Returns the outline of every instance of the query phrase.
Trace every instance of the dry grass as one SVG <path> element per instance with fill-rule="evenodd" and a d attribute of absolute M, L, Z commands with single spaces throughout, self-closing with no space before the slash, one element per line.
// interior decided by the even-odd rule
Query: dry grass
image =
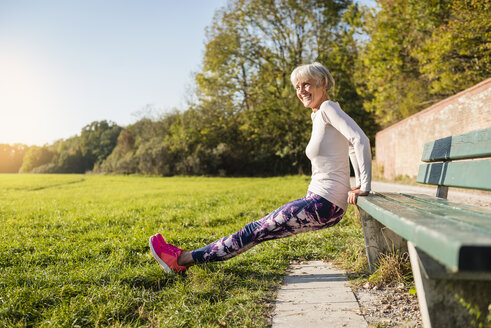
<path fill-rule="evenodd" d="M 379 263 L 376 271 L 372 274 L 368 280 L 370 285 L 379 287 L 386 286 L 393 286 L 402 283 L 407 284 L 412 282 L 413 278 L 408 253 L 394 252 L 390 254 L 382 254 L 379 258 Z"/>

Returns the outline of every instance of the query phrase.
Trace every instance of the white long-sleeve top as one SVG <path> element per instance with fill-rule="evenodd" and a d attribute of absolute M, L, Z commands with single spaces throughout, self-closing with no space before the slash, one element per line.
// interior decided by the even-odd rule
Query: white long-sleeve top
<path fill-rule="evenodd" d="M 312 113 L 313 126 L 311 138 L 306 149 L 306 154 L 312 164 L 312 178 L 308 190 L 326 199 L 335 205 L 342 208 L 346 211 L 347 207 L 347 195 L 350 188 L 350 173 L 349 160 L 351 160 L 355 174 L 356 184 L 363 191 L 371 191 L 371 153 L 369 139 L 353 119 L 342 110 L 337 102 L 328 101 L 322 103 L 319 109 Z"/>

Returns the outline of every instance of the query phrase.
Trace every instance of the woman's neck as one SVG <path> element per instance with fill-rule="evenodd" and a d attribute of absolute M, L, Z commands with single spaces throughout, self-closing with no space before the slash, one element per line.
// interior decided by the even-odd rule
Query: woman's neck
<path fill-rule="evenodd" d="M 320 107 L 324 102 L 329 100 L 329 96 L 327 95 L 325 96 L 324 96 L 321 100 L 319 105 L 315 107 L 312 108 L 312 110 L 314 113 L 318 111 L 320 108 Z"/>

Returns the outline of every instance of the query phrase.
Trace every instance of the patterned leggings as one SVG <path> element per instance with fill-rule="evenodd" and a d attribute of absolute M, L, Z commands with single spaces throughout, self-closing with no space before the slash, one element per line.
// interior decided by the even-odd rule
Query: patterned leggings
<path fill-rule="evenodd" d="M 286 204 L 259 220 L 248 224 L 241 230 L 231 235 L 222 238 L 202 248 L 192 251 L 192 257 L 196 263 L 200 263 L 226 260 L 243 252 L 264 241 L 281 238 L 304 232 L 317 230 L 333 226 L 340 221 L 344 214 L 344 210 L 340 208 L 323 198 L 311 192 L 307 192 L 307 195 L 301 199 L 295 200 Z"/>

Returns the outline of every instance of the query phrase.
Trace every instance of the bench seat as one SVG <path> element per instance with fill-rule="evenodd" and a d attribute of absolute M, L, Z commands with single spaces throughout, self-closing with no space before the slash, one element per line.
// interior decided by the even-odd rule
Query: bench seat
<path fill-rule="evenodd" d="M 379 222 L 406 240 L 414 243 L 422 250 L 440 262 L 452 272 L 469 271 L 491 271 L 491 209 L 452 202 L 442 199 L 425 195 L 404 193 L 374 193 L 369 197 L 360 197 L 357 204 L 372 217 L 376 217 Z"/>

